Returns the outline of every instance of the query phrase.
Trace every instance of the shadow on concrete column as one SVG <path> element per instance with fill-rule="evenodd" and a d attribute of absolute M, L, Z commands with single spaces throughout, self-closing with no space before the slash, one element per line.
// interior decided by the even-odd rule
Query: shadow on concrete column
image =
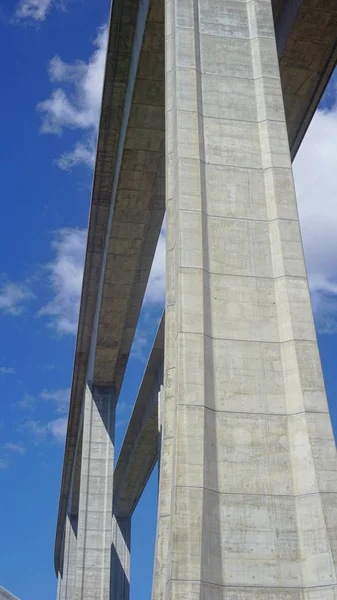
<path fill-rule="evenodd" d="M 131 518 L 120 518 L 113 515 L 112 532 L 111 562 L 110 600 L 129 600 L 130 588 L 130 552 L 131 530 Z"/>

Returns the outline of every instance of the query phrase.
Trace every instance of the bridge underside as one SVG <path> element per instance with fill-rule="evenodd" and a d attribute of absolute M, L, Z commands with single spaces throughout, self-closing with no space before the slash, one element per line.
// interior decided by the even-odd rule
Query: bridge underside
<path fill-rule="evenodd" d="M 55 548 L 55 565 L 57 573 L 64 579 L 64 558 L 76 544 L 81 518 L 81 486 L 87 485 L 88 476 L 83 465 L 83 450 L 93 456 L 97 453 L 84 434 L 93 421 L 86 421 L 86 414 L 91 414 L 98 402 L 98 413 L 105 415 L 106 405 L 117 402 L 123 380 L 165 211 L 165 82 L 164 1 L 114 0 L 112 8 L 102 106 L 94 180 L 71 399 Z M 284 104 L 291 156 L 295 156 L 337 61 L 337 7 L 334 0 L 274 0 L 272 6 Z M 112 535 L 119 553 L 118 560 L 125 572 L 128 567 L 130 519 L 158 455 L 158 414 L 157 397 L 163 378 L 164 346 L 164 328 L 161 324 L 136 402 L 113 478 L 106 477 L 102 485 L 109 501 L 111 493 L 114 499 L 114 522 Z M 113 453 L 113 424 L 106 415 L 102 432 L 95 424 L 103 441 L 99 452 Z M 74 589 L 79 557 L 75 565 L 68 564 L 69 589 Z M 116 594 L 124 597 L 127 584 L 121 574 L 116 584 Z M 73 597 L 61 585 L 59 595 L 60 600 Z M 87 502 L 98 502 L 87 487 Z M 83 540 L 85 546 L 89 534 L 85 530 Z M 182 101 L 189 102 L 188 91 Z M 182 19 L 188 17 L 188 6 Z M 270 0 L 259 0 L 262 5 Z"/>

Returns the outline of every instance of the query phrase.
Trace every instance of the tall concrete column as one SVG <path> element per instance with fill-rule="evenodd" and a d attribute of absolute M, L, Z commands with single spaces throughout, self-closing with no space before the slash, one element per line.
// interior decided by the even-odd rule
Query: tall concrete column
<path fill-rule="evenodd" d="M 114 448 L 115 388 L 93 387 L 86 385 L 84 404 L 83 434 L 80 482 L 79 512 L 78 517 L 76 574 L 75 583 L 75 600 L 110 600 L 110 576 L 112 533 L 112 511 Z"/>
<path fill-rule="evenodd" d="M 160 479 L 159 510 L 153 600 L 194 599 L 212 600 L 279 599 L 333 599 L 336 592 L 337 463 L 335 446 L 323 382 L 304 263 L 284 113 L 270 0 L 166 0 L 166 168 L 167 190 L 167 277 L 165 355 L 165 400 Z"/>
<path fill-rule="evenodd" d="M 73 600 L 74 596 L 76 569 L 77 543 L 76 535 L 77 529 L 77 517 L 67 514 L 65 529 L 63 557 L 63 567 L 61 580 L 59 590 L 58 600 Z"/>
<path fill-rule="evenodd" d="M 111 563 L 111 600 L 129 600 L 130 590 L 130 554 L 131 532 L 131 518 L 121 518 L 113 516 L 113 537 Z"/>

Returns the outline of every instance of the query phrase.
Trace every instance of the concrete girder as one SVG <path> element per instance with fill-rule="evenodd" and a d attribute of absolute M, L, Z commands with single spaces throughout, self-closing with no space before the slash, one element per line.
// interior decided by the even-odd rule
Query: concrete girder
<path fill-rule="evenodd" d="M 278 18 L 275 23 L 276 37 L 278 48 L 281 80 L 288 133 L 292 159 L 294 159 L 328 82 L 337 62 L 337 3 L 333 0 L 284 0 Z"/>

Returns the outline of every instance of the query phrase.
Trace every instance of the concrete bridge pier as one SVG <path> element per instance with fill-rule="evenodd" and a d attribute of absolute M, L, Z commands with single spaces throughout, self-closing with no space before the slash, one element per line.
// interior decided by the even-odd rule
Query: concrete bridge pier
<path fill-rule="evenodd" d="M 129 600 L 130 590 L 130 553 L 131 531 L 131 518 L 120 518 L 113 515 L 113 538 L 111 560 L 111 585 L 110 600 Z"/>
<path fill-rule="evenodd" d="M 93 386 L 87 383 L 85 391 L 81 424 L 78 434 L 76 457 L 74 465 L 62 546 L 61 568 L 58 574 L 58 600 L 129 600 L 130 566 L 130 542 L 131 518 L 119 518 L 113 515 L 113 486 L 115 415 L 116 401 L 115 387 Z"/>
<path fill-rule="evenodd" d="M 114 387 L 109 388 L 87 385 L 85 389 L 83 416 L 83 438 L 81 450 L 81 461 L 79 491 L 79 506 L 77 536 L 76 571 L 74 596 L 69 596 L 69 600 L 110 600 L 110 574 L 112 531 L 112 506 L 113 484 L 114 446 L 115 400 L 115 391 Z"/>
<path fill-rule="evenodd" d="M 59 587 L 58 600 L 67 600 L 73 597 L 75 586 L 76 567 L 77 545 L 77 516 L 74 516 L 68 513 L 66 518 L 64 542 L 63 555 L 63 568 L 62 573 L 59 574 Z"/>
<path fill-rule="evenodd" d="M 159 489 L 159 518 L 153 600 L 224 600 L 333 598 L 337 591 L 335 527 L 337 483 L 336 451 L 322 378 L 303 255 L 280 78 L 271 0 L 165 0 L 166 81 L 166 176 L 167 262 L 164 371 L 164 428 Z"/>

